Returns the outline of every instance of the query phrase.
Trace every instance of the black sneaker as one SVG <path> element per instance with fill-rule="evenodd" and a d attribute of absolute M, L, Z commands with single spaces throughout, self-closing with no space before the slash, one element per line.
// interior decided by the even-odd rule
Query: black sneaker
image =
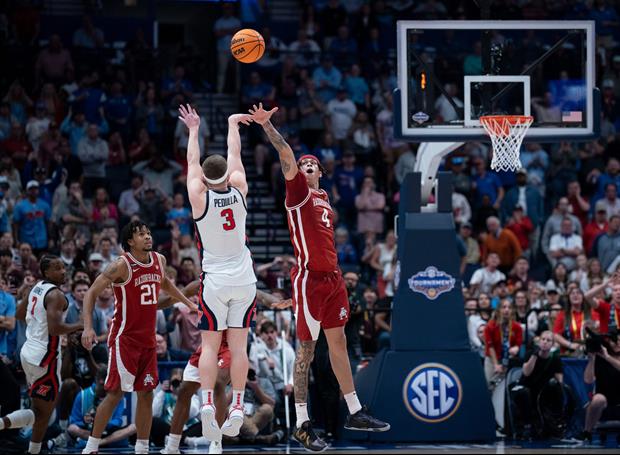
<path fill-rule="evenodd" d="M 575 436 L 575 439 L 580 442 L 586 444 L 591 444 L 592 442 L 592 433 L 587 431 L 584 431 Z"/>
<path fill-rule="evenodd" d="M 384 432 L 390 430 L 390 424 L 373 417 L 365 406 L 361 410 L 354 414 L 347 417 L 344 428 L 348 430 L 373 432 Z"/>
<path fill-rule="evenodd" d="M 318 437 L 314 431 L 310 422 L 306 421 L 300 426 L 302 427 L 297 428 L 293 434 L 294 439 L 300 443 L 307 451 L 316 452 L 322 452 L 326 450 L 328 446 L 323 440 Z"/>

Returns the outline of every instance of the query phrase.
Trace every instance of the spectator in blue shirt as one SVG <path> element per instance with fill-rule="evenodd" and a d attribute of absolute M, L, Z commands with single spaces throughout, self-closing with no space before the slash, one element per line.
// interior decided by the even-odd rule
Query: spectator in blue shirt
<path fill-rule="evenodd" d="M 89 387 L 79 392 L 74 401 L 67 431 L 71 437 L 78 439 L 78 443 L 77 448 L 83 448 L 91 433 L 97 407 L 105 397 L 106 393 L 104 387 L 107 370 L 103 365 L 97 371 L 95 382 Z M 128 438 L 136 432 L 136 428 L 134 424 L 123 427 L 123 414 L 125 410 L 125 405 L 124 400 L 121 400 L 115 409 L 102 435 L 99 447 L 108 447 L 119 448 L 128 447 Z"/>
<path fill-rule="evenodd" d="M 339 265 L 345 269 L 352 270 L 357 269 L 358 265 L 358 257 L 357 252 L 349 239 L 349 233 L 346 228 L 340 227 L 336 229 L 334 236 Z"/>
<path fill-rule="evenodd" d="M 14 209 L 13 218 L 14 230 L 19 241 L 29 243 L 37 255 L 48 248 L 48 225 L 51 215 L 51 210 L 49 204 L 39 198 L 39 184 L 36 180 L 32 180 L 27 183 L 26 189 L 28 197 L 17 203 Z"/>
<path fill-rule="evenodd" d="M 338 35 L 331 42 L 328 50 L 332 55 L 337 63 L 337 66 L 341 69 L 346 68 L 357 61 L 357 57 L 358 47 L 356 41 L 350 37 L 348 27 L 345 25 L 341 25 L 338 29 Z"/>
<path fill-rule="evenodd" d="M 342 165 L 336 168 L 334 175 L 334 201 L 337 205 L 343 221 L 350 229 L 354 229 L 357 216 L 355 205 L 355 199 L 359 192 L 364 176 L 363 170 L 359 167 L 355 165 L 355 155 L 350 151 L 345 151 Z"/>
<path fill-rule="evenodd" d="M 60 128 L 63 134 L 69 137 L 72 155 L 77 156 L 78 154 L 78 145 L 82 138 L 86 136 L 88 126 L 84 112 L 79 109 L 73 110 L 70 105 L 67 117 L 63 121 Z M 102 118 L 100 123 L 98 123 L 100 134 L 105 136 L 109 130 L 109 126 L 105 118 Z"/>
<path fill-rule="evenodd" d="M 116 131 L 120 132 L 123 139 L 127 142 L 129 138 L 130 128 L 130 118 L 132 110 L 130 100 L 123 94 L 123 87 L 121 83 L 117 81 L 112 84 L 110 91 L 110 96 L 105 103 L 104 108 L 109 125 L 111 131 Z"/>
<path fill-rule="evenodd" d="M 335 142 L 332 133 L 328 132 L 324 132 L 321 143 L 314 148 L 313 154 L 318 157 L 321 162 L 323 162 L 326 160 L 330 160 L 339 163 L 342 157 L 341 151 L 339 147 Z"/>
<path fill-rule="evenodd" d="M 341 73 L 338 69 L 334 67 L 332 57 L 328 55 L 325 55 L 322 60 L 321 65 L 315 69 L 312 76 L 315 84 L 316 90 L 318 95 L 325 104 L 336 96 L 337 90 L 341 86 L 342 77 Z"/>
<path fill-rule="evenodd" d="M 369 88 L 367 82 L 361 75 L 361 71 L 359 65 L 355 64 L 351 66 L 350 74 L 344 79 L 344 85 L 350 98 L 356 105 L 359 110 L 366 110 L 370 109 L 370 103 Z"/>
<path fill-rule="evenodd" d="M 106 96 L 102 89 L 97 86 L 98 80 L 98 74 L 94 73 L 85 75 L 80 82 L 80 88 L 73 93 L 73 104 L 84 112 L 86 119 L 89 123 L 94 123 L 99 124 L 102 120 L 102 109 L 106 100 Z"/>
<path fill-rule="evenodd" d="M 192 82 L 185 78 L 185 68 L 181 65 L 177 65 L 174 70 L 174 76 L 171 78 L 167 78 L 163 81 L 161 89 L 161 95 L 163 99 L 167 101 L 174 97 L 175 95 L 180 94 L 186 99 L 191 99 L 193 94 L 193 87 Z"/>
<path fill-rule="evenodd" d="M 608 160 L 606 168 L 604 173 L 600 174 L 597 181 L 597 189 L 596 193 L 592 199 L 597 200 L 602 199 L 605 195 L 605 190 L 608 184 L 615 184 L 618 192 L 618 196 L 620 197 L 620 162 L 617 158 L 613 157 Z"/>
<path fill-rule="evenodd" d="M 7 341 L 9 336 L 9 332 L 12 332 L 15 328 L 15 317 L 16 305 L 15 298 L 8 292 L 7 283 L 4 278 L 0 275 L 0 361 L 2 361 L 2 357 L 7 357 L 9 354 Z"/>
<path fill-rule="evenodd" d="M 270 106 L 275 96 L 275 88 L 271 85 L 262 81 L 258 72 L 254 71 L 250 74 L 249 83 L 243 87 L 242 102 L 246 105 L 250 106 L 261 102 L 266 106 Z"/>
<path fill-rule="evenodd" d="M 477 158 L 475 164 L 477 174 L 474 178 L 473 185 L 476 191 L 476 206 L 480 206 L 482 201 L 483 196 L 487 195 L 490 198 L 491 204 L 496 210 L 498 210 L 504 197 L 505 192 L 500 179 L 494 172 L 488 172 L 486 168 L 486 163 L 482 158 Z"/>
<path fill-rule="evenodd" d="M 191 211 L 185 205 L 184 196 L 180 193 L 175 193 L 173 201 L 173 207 L 167 212 L 167 222 L 174 222 L 178 227 L 182 235 L 191 235 L 191 230 L 192 218 Z"/>

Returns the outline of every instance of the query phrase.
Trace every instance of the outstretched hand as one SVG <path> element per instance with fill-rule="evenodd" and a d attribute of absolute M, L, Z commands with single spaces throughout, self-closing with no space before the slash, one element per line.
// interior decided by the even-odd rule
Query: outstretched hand
<path fill-rule="evenodd" d="M 276 302 L 270 305 L 271 310 L 272 309 L 278 309 L 282 310 L 287 308 L 292 307 L 292 299 L 288 299 L 282 301 Z"/>
<path fill-rule="evenodd" d="M 200 117 L 197 113 L 195 109 L 188 104 L 186 106 L 180 105 L 179 108 L 179 114 L 180 112 L 179 118 L 188 128 L 190 130 L 199 128 L 200 124 Z"/>
<path fill-rule="evenodd" d="M 249 114 L 233 114 L 228 117 L 229 124 L 233 124 L 237 125 L 240 123 L 242 123 L 246 125 L 250 125 L 250 124 L 253 120 L 252 116 Z"/>
<path fill-rule="evenodd" d="M 253 105 L 253 109 L 248 109 L 254 122 L 258 123 L 258 124 L 262 125 L 269 121 L 271 117 L 278 109 L 278 107 L 275 107 L 268 111 L 264 110 L 262 103 L 259 103 L 259 106 Z"/>

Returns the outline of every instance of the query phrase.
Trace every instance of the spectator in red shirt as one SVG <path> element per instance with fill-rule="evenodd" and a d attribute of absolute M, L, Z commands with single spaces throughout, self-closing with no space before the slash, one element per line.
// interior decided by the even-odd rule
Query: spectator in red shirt
<path fill-rule="evenodd" d="M 9 137 L 0 144 L 0 152 L 12 158 L 13 162 L 18 170 L 22 170 L 32 149 L 31 145 L 28 141 L 25 135 L 23 126 L 18 122 L 13 122 L 11 126 L 11 132 Z"/>
<path fill-rule="evenodd" d="M 584 340 L 585 328 L 589 326 L 596 329 L 595 325 L 598 320 L 598 314 L 592 312 L 590 304 L 585 298 L 583 291 L 575 286 L 568 294 L 568 304 L 565 308 L 564 312 L 559 314 L 554 324 L 553 331 L 557 342 L 562 348 L 562 352 L 571 351 L 585 352 L 585 347 Z"/>
<path fill-rule="evenodd" d="M 584 247 L 587 255 L 591 256 L 592 248 L 597 237 L 607 231 L 608 227 L 607 216 L 607 210 L 604 201 L 598 201 L 595 205 L 595 213 L 592 221 L 585 226 L 583 235 L 584 243 Z"/>
<path fill-rule="evenodd" d="M 119 217 L 116 205 L 109 201 L 109 196 L 105 188 L 98 188 L 96 191 L 93 207 L 92 218 L 95 223 L 101 223 L 109 219 L 113 219 L 118 225 Z"/>
<path fill-rule="evenodd" d="M 513 211 L 512 217 L 508 219 L 505 227 L 514 233 L 517 238 L 522 249 L 524 251 L 528 250 L 530 241 L 530 236 L 534 230 L 533 224 L 529 217 L 525 215 L 521 206 L 517 205 Z"/>
<path fill-rule="evenodd" d="M 487 381 L 489 381 L 505 374 L 509 365 L 511 360 L 517 358 L 523 339 L 523 333 L 521 325 L 515 319 L 515 310 L 510 300 L 504 298 L 496 311 L 493 319 L 486 325 L 484 333 L 485 343 L 485 361 L 484 368 Z"/>
<path fill-rule="evenodd" d="M 599 332 L 603 334 L 617 331 L 620 326 L 620 273 L 616 272 L 614 275 L 600 284 L 591 288 L 585 295 L 586 298 L 592 306 L 594 312 L 598 314 L 599 322 Z M 605 289 L 610 287 L 612 291 L 611 297 L 608 302 L 605 298 Z"/>
<path fill-rule="evenodd" d="M 581 223 L 582 227 L 586 226 L 588 218 L 588 213 L 590 209 L 590 205 L 588 201 L 581 196 L 581 189 L 579 181 L 573 181 L 568 183 L 567 188 L 567 196 L 569 203 L 572 208 L 571 213 L 578 218 Z"/>

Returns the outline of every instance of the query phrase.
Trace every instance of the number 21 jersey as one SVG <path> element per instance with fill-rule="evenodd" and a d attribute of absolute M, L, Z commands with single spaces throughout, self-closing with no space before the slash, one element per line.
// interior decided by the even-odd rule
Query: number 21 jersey
<path fill-rule="evenodd" d="M 250 251 L 246 245 L 246 223 L 247 211 L 245 199 L 240 191 L 234 187 L 229 187 L 226 191 L 208 190 L 206 194 L 206 208 L 204 214 L 199 218 L 195 219 L 198 248 L 201 254 L 202 270 L 215 283 L 220 286 L 243 286 L 256 283 L 256 279 L 253 268 L 253 263 Z"/>
<path fill-rule="evenodd" d="M 164 272 L 159 254 L 155 252 L 149 252 L 149 263 L 143 263 L 139 261 L 129 253 L 124 253 L 121 257 L 126 263 L 129 270 L 128 279 L 123 283 L 114 283 L 113 288 L 115 300 L 115 309 L 108 339 L 109 347 L 122 338 L 124 345 L 127 341 L 130 345 L 144 347 L 156 347 L 155 334 L 157 303 Z"/>

